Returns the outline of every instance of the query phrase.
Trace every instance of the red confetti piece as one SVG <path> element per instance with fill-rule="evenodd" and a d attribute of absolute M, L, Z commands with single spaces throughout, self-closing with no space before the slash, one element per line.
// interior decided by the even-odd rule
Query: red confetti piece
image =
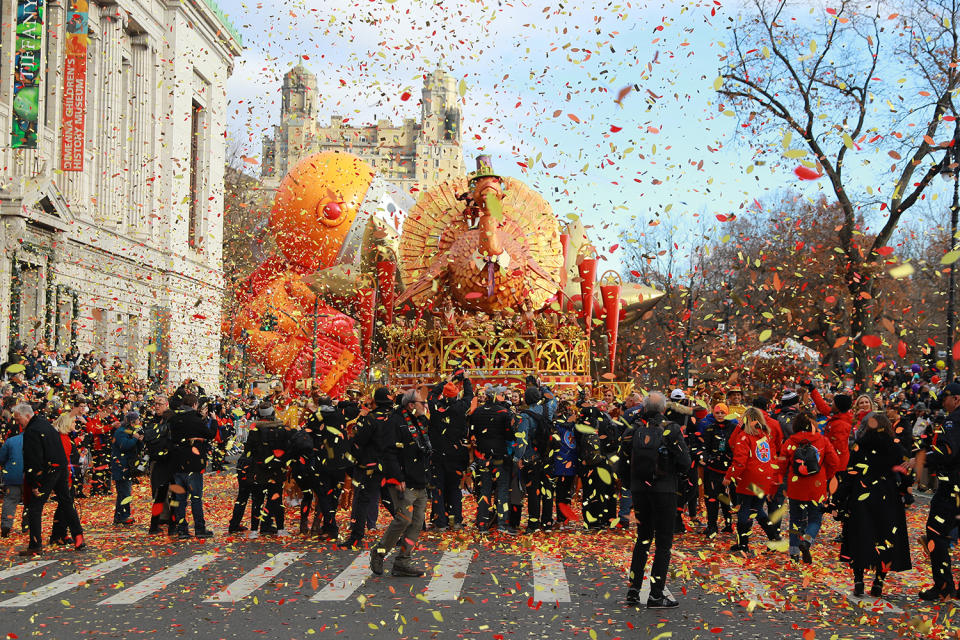
<path fill-rule="evenodd" d="M 893 253 L 894 247 L 884 246 L 876 250 L 879 255 L 883 256 L 887 256 Z"/>
<path fill-rule="evenodd" d="M 406 101 L 410 99 L 411 95 L 411 93 L 406 91 L 401 94 L 400 98 L 402 101 Z"/>
<path fill-rule="evenodd" d="M 872 335 L 866 335 L 861 338 L 864 345 L 870 348 L 878 348 L 882 345 L 882 341 L 879 336 Z"/>
<path fill-rule="evenodd" d="M 794 169 L 795 175 L 801 180 L 805 180 L 810 181 L 819 179 L 824 175 L 813 170 L 803 166 L 800 166 Z"/>
<path fill-rule="evenodd" d="M 622 130 L 622 127 L 611 125 L 610 130 L 610 132 L 615 133 L 616 133 Z"/>

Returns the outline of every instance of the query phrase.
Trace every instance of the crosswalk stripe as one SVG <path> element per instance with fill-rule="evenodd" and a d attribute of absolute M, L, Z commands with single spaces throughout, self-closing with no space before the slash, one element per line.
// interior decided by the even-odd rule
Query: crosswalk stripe
<path fill-rule="evenodd" d="M 845 588 L 832 585 L 827 585 L 830 589 L 844 597 L 849 601 L 863 608 L 875 613 L 885 613 L 900 614 L 904 612 L 901 608 L 882 598 L 877 598 L 867 595 L 858 597 L 853 594 L 853 588 L 852 583 L 849 587 Z"/>
<path fill-rule="evenodd" d="M 643 581 L 639 597 L 640 604 L 646 604 L 650 594 L 651 584 L 651 580 L 649 576 L 646 576 Z M 663 594 L 671 599 L 673 597 L 668 587 L 664 586 Z"/>
<path fill-rule="evenodd" d="M 333 601 L 342 601 L 346 599 L 361 585 L 371 573 L 369 566 L 369 552 L 362 552 L 353 562 L 322 589 L 310 598 L 310 602 Z"/>
<path fill-rule="evenodd" d="M 762 584 L 751 572 L 740 568 L 724 567 L 719 570 L 720 574 L 731 582 L 733 586 L 743 593 L 744 598 L 757 603 L 767 609 L 781 609 L 783 604 L 775 599 L 767 587 Z"/>
<path fill-rule="evenodd" d="M 113 605 L 132 604 L 170 585 L 195 570 L 204 566 L 217 558 L 216 554 L 197 554 L 156 574 L 145 580 L 107 598 L 97 604 L 102 605 Z"/>
<path fill-rule="evenodd" d="M 271 558 L 245 574 L 218 593 L 203 601 L 209 603 L 230 603 L 239 601 L 276 576 L 286 568 L 305 555 L 304 553 L 290 552 L 280 552 Z"/>
<path fill-rule="evenodd" d="M 533 597 L 535 601 L 552 602 L 571 602 L 568 582 L 565 573 L 562 560 L 557 558 L 540 554 L 533 554 L 532 563 L 534 578 L 534 593 Z"/>
<path fill-rule="evenodd" d="M 141 557 L 125 557 L 114 559 L 98 564 L 45 585 L 29 592 L 25 592 L 18 596 L 0 603 L 0 607 L 24 607 L 30 605 L 72 589 L 129 564 L 138 561 Z"/>
<path fill-rule="evenodd" d="M 473 550 L 462 550 L 460 551 L 445 551 L 434 569 L 434 576 L 431 580 L 425 593 L 425 597 L 429 600 L 457 600 L 465 579 L 465 573 L 473 556 Z"/>
<path fill-rule="evenodd" d="M 0 580 L 2 580 L 29 572 L 34 569 L 51 564 L 56 561 L 50 560 L 44 561 L 32 561 L 12 566 L 6 569 L 0 571 Z"/>

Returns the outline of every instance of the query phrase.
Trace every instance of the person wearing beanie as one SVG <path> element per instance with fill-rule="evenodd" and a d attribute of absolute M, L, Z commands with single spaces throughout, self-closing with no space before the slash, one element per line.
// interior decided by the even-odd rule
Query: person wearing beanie
<path fill-rule="evenodd" d="M 723 485 L 723 479 L 732 459 L 731 438 L 737 428 L 737 420 L 729 418 L 729 407 L 723 403 L 718 403 L 713 407 L 713 411 L 697 422 L 694 437 L 690 439 L 691 458 L 703 467 L 703 483 L 706 512 L 706 527 L 702 533 L 711 539 L 718 534 L 718 517 L 722 509 L 724 523 L 723 532 L 733 532 L 729 493 Z"/>
<path fill-rule="evenodd" d="M 337 544 L 342 547 L 353 548 L 361 545 L 366 529 L 368 512 L 379 504 L 383 477 L 383 458 L 386 446 L 394 441 L 389 423 L 393 412 L 393 400 L 387 387 L 379 387 L 373 393 L 374 408 L 371 412 L 361 415 L 357 422 L 356 430 L 349 446 L 349 455 L 354 466 L 350 473 L 354 491 L 351 518 L 351 527 L 348 537 Z"/>
<path fill-rule="evenodd" d="M 507 444 L 513 437 L 513 415 L 504 401 L 504 387 L 488 384 L 484 389 L 484 401 L 469 416 L 470 437 L 475 442 L 474 449 L 479 475 L 479 492 L 477 500 L 476 527 L 483 531 L 496 523 L 500 531 L 513 535 L 517 531 L 509 525 L 509 496 L 512 468 L 512 459 L 508 457 Z"/>
<path fill-rule="evenodd" d="M 284 475 L 286 470 L 287 452 L 290 447 L 289 434 L 281 422 L 277 421 L 275 408 L 269 400 L 264 400 L 257 408 L 258 419 L 250 431 L 244 446 L 243 456 L 249 461 L 249 470 L 254 488 L 262 497 L 253 502 L 264 505 L 257 515 L 257 530 L 259 534 L 277 534 L 284 538 L 287 534 L 284 525 L 285 516 L 282 501 Z"/>
<path fill-rule="evenodd" d="M 111 475 L 116 487 L 116 496 L 113 522 L 114 526 L 128 526 L 134 523 L 131 513 L 131 503 L 133 472 L 142 447 L 143 435 L 141 431 L 141 421 L 139 413 L 131 411 L 126 414 L 121 424 L 117 426 L 112 435 L 111 452 Z"/>
<path fill-rule="evenodd" d="M 552 426 L 558 402 L 553 392 L 546 386 L 528 386 L 524 392 L 524 406 L 520 412 L 513 447 L 513 460 L 519 475 L 520 484 L 526 491 L 528 509 L 527 532 L 550 528 L 553 524 L 553 506 L 554 484 L 552 476 L 552 459 L 556 445 Z"/>
<path fill-rule="evenodd" d="M 818 412 L 822 415 L 827 416 L 827 422 L 823 432 L 835 449 L 838 456 L 838 472 L 846 469 L 850 458 L 849 438 L 853 427 L 853 417 L 851 411 L 853 401 L 851 396 L 845 393 L 837 393 L 833 398 L 832 407 L 825 402 L 820 393 L 811 383 L 808 387 L 810 395 Z"/>
<path fill-rule="evenodd" d="M 431 469 L 431 523 L 434 528 L 461 528 L 463 520 L 461 482 L 469 464 L 468 420 L 467 416 L 473 403 L 474 395 L 473 384 L 461 370 L 449 378 L 439 382 L 431 388 L 428 395 L 429 417 L 428 435 L 436 452 Z"/>

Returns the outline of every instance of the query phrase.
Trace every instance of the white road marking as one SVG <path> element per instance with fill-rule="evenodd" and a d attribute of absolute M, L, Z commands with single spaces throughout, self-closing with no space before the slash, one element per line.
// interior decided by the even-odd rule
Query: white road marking
<path fill-rule="evenodd" d="M 754 574 L 744 569 L 729 567 L 720 568 L 719 574 L 730 581 L 735 588 L 742 592 L 745 599 L 755 602 L 767 609 L 778 610 L 782 608 L 782 602 L 774 598 L 770 590 L 759 581 Z"/>
<path fill-rule="evenodd" d="M 44 561 L 33 561 L 15 565 L 3 570 L 0 570 L 0 580 L 20 575 L 28 572 L 34 569 L 51 564 L 56 561 L 50 560 Z"/>
<path fill-rule="evenodd" d="M 305 555 L 304 553 L 288 552 L 281 552 L 244 575 L 229 585 L 220 592 L 208 598 L 203 602 L 212 603 L 230 603 L 239 601 L 278 575 L 286 568 Z"/>
<path fill-rule="evenodd" d="M 100 605 L 111 605 L 132 604 L 168 586 L 192 572 L 204 566 L 216 558 L 216 554 L 197 554 L 154 575 L 142 581 L 99 602 Z"/>
<path fill-rule="evenodd" d="M 75 588 L 89 581 L 93 580 L 122 567 L 141 559 L 137 557 L 123 557 L 101 563 L 65 577 L 29 592 L 25 592 L 18 596 L 0 603 L 0 607 L 23 607 L 34 604 L 43 600 Z"/>
<path fill-rule="evenodd" d="M 650 595 L 651 581 L 650 577 L 646 576 L 643 581 L 639 596 L 640 605 L 645 605 Z M 664 586 L 664 595 L 670 598 L 673 597 L 668 587 Z"/>
<path fill-rule="evenodd" d="M 465 573 L 475 553 L 471 550 L 463 550 L 461 551 L 445 551 L 434 569 L 434 576 L 431 580 L 425 593 L 425 597 L 429 600 L 457 600 L 465 579 Z"/>
<path fill-rule="evenodd" d="M 534 576 L 534 601 L 553 602 L 571 602 L 568 582 L 565 573 L 562 560 L 554 557 L 538 554 L 533 554 L 531 562 Z"/>
<path fill-rule="evenodd" d="M 328 584 L 311 598 L 310 602 L 333 601 L 343 601 L 352 595 L 372 573 L 369 566 L 369 552 L 363 552 L 344 570 L 339 574 Z"/>

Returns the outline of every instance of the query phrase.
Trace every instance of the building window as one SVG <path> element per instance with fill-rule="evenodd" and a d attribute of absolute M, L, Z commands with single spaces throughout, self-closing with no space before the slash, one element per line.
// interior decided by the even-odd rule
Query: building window
<path fill-rule="evenodd" d="M 205 109 L 195 99 L 192 104 L 190 144 L 190 166 L 189 187 L 190 191 L 188 229 L 188 243 L 191 248 L 198 251 L 202 251 L 202 209 L 204 205 L 203 190 L 203 160 L 205 121 Z"/>

